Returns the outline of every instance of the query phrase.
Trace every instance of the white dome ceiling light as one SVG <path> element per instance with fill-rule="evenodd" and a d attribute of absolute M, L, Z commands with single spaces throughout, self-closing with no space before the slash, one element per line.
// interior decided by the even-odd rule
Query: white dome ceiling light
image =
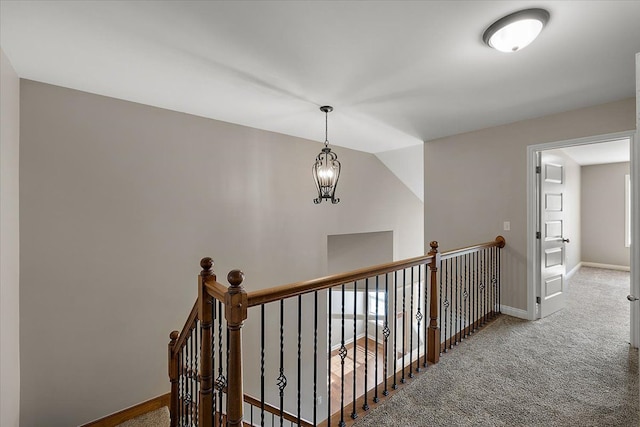
<path fill-rule="evenodd" d="M 550 18 L 549 12 L 543 9 L 536 8 L 518 11 L 503 17 L 495 22 L 487 28 L 483 35 L 483 41 L 489 46 L 501 52 L 515 52 L 529 45 L 540 33 Z"/>

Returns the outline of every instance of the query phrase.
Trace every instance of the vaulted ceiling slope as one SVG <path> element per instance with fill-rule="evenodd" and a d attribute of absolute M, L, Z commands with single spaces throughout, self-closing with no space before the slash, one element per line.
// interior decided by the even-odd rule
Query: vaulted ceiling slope
<path fill-rule="evenodd" d="M 332 144 L 375 153 L 402 148 L 440 137 L 634 96 L 634 54 L 640 51 L 640 1 L 632 1 L 268 1 L 216 2 L 192 1 L 0 1 L 0 44 L 20 77 L 314 140 L 324 141 L 324 121 L 318 107 L 327 103 L 336 107 L 330 118 L 329 139 Z M 552 16 L 541 36 L 530 46 L 514 54 L 502 54 L 482 44 L 482 33 L 495 19 L 528 6 L 547 8 Z"/>

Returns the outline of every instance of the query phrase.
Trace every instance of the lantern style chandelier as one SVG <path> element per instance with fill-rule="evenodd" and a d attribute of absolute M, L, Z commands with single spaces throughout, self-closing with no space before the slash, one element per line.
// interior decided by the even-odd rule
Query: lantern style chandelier
<path fill-rule="evenodd" d="M 324 200 L 329 200 L 334 204 L 339 203 L 340 199 L 335 197 L 335 193 L 341 169 L 341 164 L 337 159 L 337 155 L 328 148 L 328 113 L 334 110 L 332 106 L 323 106 L 319 109 L 325 113 L 325 146 L 317 157 L 312 169 L 314 179 L 318 193 L 318 198 L 313 199 L 315 204 L 319 204 Z"/>

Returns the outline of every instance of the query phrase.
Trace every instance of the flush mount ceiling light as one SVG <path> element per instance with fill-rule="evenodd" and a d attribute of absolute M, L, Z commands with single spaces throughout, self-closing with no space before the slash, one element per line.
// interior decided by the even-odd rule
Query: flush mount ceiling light
<path fill-rule="evenodd" d="M 489 46 L 502 52 L 515 52 L 529 45 L 540 33 L 550 18 L 549 12 L 543 9 L 536 8 L 519 11 L 508 15 L 495 22 L 487 28 L 483 35 L 483 41 Z"/>
<path fill-rule="evenodd" d="M 314 179 L 318 193 L 318 198 L 314 199 L 314 203 L 318 204 L 325 200 L 329 200 L 334 204 L 339 203 L 340 199 L 335 197 L 335 192 L 341 169 L 341 164 L 337 159 L 337 155 L 328 148 L 328 113 L 334 110 L 332 106 L 323 106 L 319 109 L 325 113 L 325 146 L 317 157 L 312 169 Z"/>

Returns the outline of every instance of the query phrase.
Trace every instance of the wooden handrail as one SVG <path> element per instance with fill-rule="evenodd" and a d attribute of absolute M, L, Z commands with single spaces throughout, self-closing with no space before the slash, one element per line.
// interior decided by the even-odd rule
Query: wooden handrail
<path fill-rule="evenodd" d="M 298 424 L 298 417 L 286 411 L 283 411 L 283 419 L 291 422 L 304 427 L 313 427 L 314 425 L 310 422 L 301 418 L 300 419 L 300 423 Z M 262 402 L 258 399 L 247 394 L 244 394 L 244 402 L 261 409 Z M 280 409 L 272 405 L 265 402 L 264 405 L 265 412 L 275 415 L 279 417 L 280 415 Z"/>
<path fill-rule="evenodd" d="M 198 302 L 197 299 L 185 323 L 173 348 L 173 354 L 177 353 L 181 349 L 189 335 L 189 331 L 195 327 L 195 322 L 198 316 Z"/>
<path fill-rule="evenodd" d="M 227 291 L 227 287 L 222 284 L 218 282 L 214 276 L 210 276 L 203 278 L 204 284 L 207 289 L 208 293 L 217 300 L 224 303 L 225 299 L 225 295 Z"/>
<path fill-rule="evenodd" d="M 441 253 L 442 259 L 448 259 L 453 257 L 462 255 L 474 252 L 483 249 L 493 247 L 504 248 L 506 242 L 504 236 L 497 236 L 495 240 L 493 241 L 483 243 L 462 248 L 446 251 Z"/>
<path fill-rule="evenodd" d="M 333 287 L 333 286 L 345 283 L 352 282 L 379 275 L 392 272 L 402 268 L 407 268 L 422 264 L 427 264 L 432 260 L 432 255 L 424 255 L 417 257 L 408 259 L 364 268 L 311 280 L 299 282 L 254 291 L 247 293 L 248 301 L 248 306 L 251 307 L 308 293 Z"/>

